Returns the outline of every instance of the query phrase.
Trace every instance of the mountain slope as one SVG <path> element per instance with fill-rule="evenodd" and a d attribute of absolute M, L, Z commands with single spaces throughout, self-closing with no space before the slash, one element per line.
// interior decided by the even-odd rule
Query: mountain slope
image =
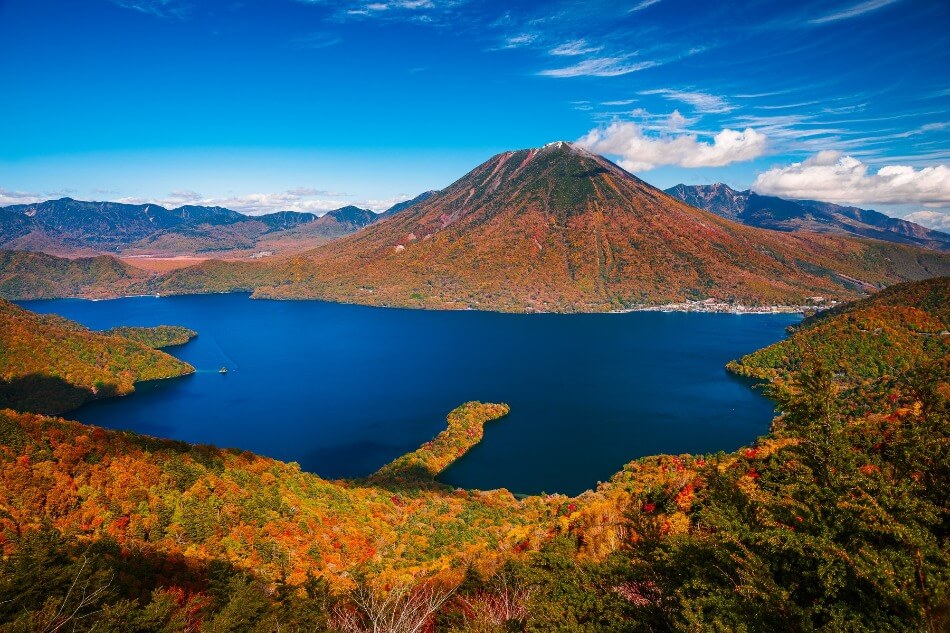
<path fill-rule="evenodd" d="M 379 215 L 379 219 L 387 218 L 428 199 L 438 192 L 434 190 L 430 190 L 422 193 L 411 199 L 395 204 Z"/>
<path fill-rule="evenodd" d="M 603 158 L 564 142 L 543 147 L 499 154 L 442 191 L 383 222 L 293 260 L 274 276 L 281 281 L 259 293 L 277 297 L 313 297 L 366 303 L 431 307 L 476 307 L 505 310 L 546 310 L 591 311 L 705 298 L 753 304 L 802 303 L 812 295 L 849 297 L 864 289 L 907 279 L 927 277 L 950 271 L 950 256 L 832 236 L 780 233 L 743 226 L 685 204 L 652 187 Z M 180 270 L 170 288 L 191 273 Z"/>
<path fill-rule="evenodd" d="M 950 250 L 950 235 L 874 211 L 809 200 L 794 201 L 770 196 L 762 196 L 748 190 L 737 191 L 721 183 L 710 185 L 678 185 L 666 190 L 668 194 L 696 207 L 711 211 L 719 215 L 751 226 L 786 231 L 801 230 L 857 236 L 942 250 Z"/>
<path fill-rule="evenodd" d="M 193 367 L 144 343 L 113 333 L 97 333 L 69 320 L 54 315 L 38 315 L 0 299 L 0 409 L 8 407 L 46 413 L 60 413 L 76 407 L 88 400 L 101 397 L 127 394 L 133 391 L 135 382 L 185 375 L 194 372 Z M 168 333 L 156 328 L 137 328 L 133 335 L 139 338 L 161 338 Z"/>
<path fill-rule="evenodd" d="M 134 267 L 113 257 L 104 255 L 72 259 L 62 258 L 39 252 L 11 251 L 0 251 L 0 297 L 13 300 L 61 297 L 77 297 L 98 298 L 147 293 L 151 275 L 145 271 Z"/>
<path fill-rule="evenodd" d="M 798 325 L 790 337 L 730 363 L 728 369 L 738 374 L 763 379 L 786 378 L 790 373 L 804 369 L 817 359 L 835 371 L 841 381 L 857 386 L 892 375 L 904 376 L 931 366 L 934 380 L 941 374 L 946 378 L 946 369 L 939 370 L 935 363 L 950 361 L 950 276 L 895 285 L 862 300 L 841 305 L 808 318 Z"/>

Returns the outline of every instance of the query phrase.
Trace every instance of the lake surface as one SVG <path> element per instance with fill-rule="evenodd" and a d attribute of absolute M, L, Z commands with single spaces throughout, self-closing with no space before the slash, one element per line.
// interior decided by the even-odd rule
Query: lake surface
<path fill-rule="evenodd" d="M 650 454 L 734 450 L 766 431 L 773 415 L 772 404 L 752 389 L 749 381 L 731 376 L 723 369 L 727 361 L 781 339 L 787 326 L 800 320 L 798 316 L 655 313 L 576 315 L 513 315 L 469 311 L 443 312 L 362 307 L 311 301 L 251 300 L 244 294 L 152 298 L 142 297 L 106 301 L 64 300 L 22 302 L 29 310 L 62 315 L 97 330 L 122 325 L 183 325 L 199 332 L 198 339 L 168 351 L 197 367 L 197 375 L 140 385 L 132 396 L 91 403 L 66 416 L 88 423 L 192 442 L 245 449 L 283 460 L 300 462 L 302 468 L 328 478 L 365 475 L 441 432 L 448 411 L 468 400 L 510 403 L 511 415 L 487 425 L 484 440 L 441 477 L 452 485 L 485 489 L 503 487 L 519 493 L 556 492 L 576 494 L 609 477 L 631 459 Z"/>

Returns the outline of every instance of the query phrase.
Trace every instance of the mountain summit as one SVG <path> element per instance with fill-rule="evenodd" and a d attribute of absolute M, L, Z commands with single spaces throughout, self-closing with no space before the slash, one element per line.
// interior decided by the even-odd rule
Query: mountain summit
<path fill-rule="evenodd" d="M 496 155 L 446 188 L 407 209 L 360 232 L 307 253 L 279 274 L 283 281 L 261 291 L 272 296 L 311 297 L 379 304 L 529 310 L 592 311 L 706 298 L 745 304 L 801 303 L 813 295 L 845 297 L 867 287 L 950 272 L 950 258 L 937 253 L 834 236 L 777 232 L 745 226 L 686 204 L 649 185 L 599 155 L 564 141 Z"/>

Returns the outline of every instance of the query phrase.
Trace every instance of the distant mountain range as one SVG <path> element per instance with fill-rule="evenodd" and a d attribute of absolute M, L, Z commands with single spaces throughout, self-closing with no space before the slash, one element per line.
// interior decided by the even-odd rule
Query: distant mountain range
<path fill-rule="evenodd" d="M 125 255 L 148 254 L 215 254 L 224 252 L 281 251 L 301 251 L 353 232 L 411 205 L 413 201 L 401 203 L 381 214 L 354 206 L 345 206 L 320 216 L 310 213 L 283 211 L 257 216 L 250 216 L 226 208 L 188 205 L 169 210 L 156 204 L 129 204 L 110 202 L 89 202 L 64 198 L 37 203 L 0 207 L 0 248 L 37 251 L 61 255 L 116 253 Z"/>
<path fill-rule="evenodd" d="M 153 246 L 161 240 L 181 240 L 224 231 L 236 241 L 249 226 L 266 233 L 254 245 L 268 244 L 272 221 L 281 240 L 303 245 L 334 234 L 344 236 L 288 258 L 241 261 L 209 260 L 175 270 L 143 269 L 107 257 L 67 260 L 30 253 L 0 253 L 0 295 L 9 298 L 147 293 L 169 294 L 240 291 L 276 298 L 313 298 L 365 304 L 436 308 L 592 312 L 691 301 L 752 305 L 798 305 L 853 297 L 897 282 L 950 274 L 950 253 L 839 233 L 763 229 L 726 218 L 723 209 L 742 208 L 735 216 L 749 214 L 743 193 L 720 190 L 724 202 L 719 214 L 697 208 L 651 186 L 606 159 L 570 143 L 558 142 L 543 147 L 499 153 L 441 191 L 427 194 L 383 220 L 363 209 L 345 208 L 310 221 L 284 214 L 241 219 L 220 208 L 164 209 L 150 205 L 109 206 L 104 203 L 52 202 L 67 207 L 54 213 L 43 205 L 6 212 L 21 224 L 33 220 L 59 239 Z M 76 223 L 84 227 L 76 236 L 67 232 Z"/>
<path fill-rule="evenodd" d="M 857 236 L 950 251 L 950 234 L 930 229 L 912 222 L 891 217 L 876 211 L 809 200 L 788 200 L 777 197 L 759 195 L 749 190 L 737 191 L 722 183 L 710 185 L 680 185 L 664 190 L 670 195 L 691 205 L 747 225 L 783 231 L 801 230 Z"/>

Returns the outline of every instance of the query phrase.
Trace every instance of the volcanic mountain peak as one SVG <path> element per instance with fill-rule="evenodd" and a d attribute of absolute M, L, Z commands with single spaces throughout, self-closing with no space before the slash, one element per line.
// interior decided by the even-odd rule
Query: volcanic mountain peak
<path fill-rule="evenodd" d="M 827 236 L 795 235 L 745 226 L 682 202 L 638 179 L 612 162 L 577 145 L 561 141 L 540 147 L 498 153 L 441 191 L 382 222 L 311 252 L 299 262 L 301 283 L 267 290 L 277 296 L 304 296 L 386 304 L 490 308 L 508 310 L 596 310 L 697 299 L 749 304 L 800 303 L 815 295 L 837 298 L 854 294 L 854 287 L 946 271 L 950 258 L 893 248 L 882 258 L 881 245 Z M 720 193 L 732 193 L 723 185 Z"/>
<path fill-rule="evenodd" d="M 406 216 L 422 220 L 424 233 L 432 233 L 465 218 L 477 223 L 512 208 L 530 208 L 562 221 L 600 204 L 617 202 L 628 197 L 622 190 L 625 183 L 638 188 L 643 183 L 606 159 L 572 143 L 558 141 L 544 146 L 500 153 L 483 163 L 448 187 L 413 208 L 414 212 Z M 433 218 L 432 211 L 436 209 L 440 212 Z"/>

